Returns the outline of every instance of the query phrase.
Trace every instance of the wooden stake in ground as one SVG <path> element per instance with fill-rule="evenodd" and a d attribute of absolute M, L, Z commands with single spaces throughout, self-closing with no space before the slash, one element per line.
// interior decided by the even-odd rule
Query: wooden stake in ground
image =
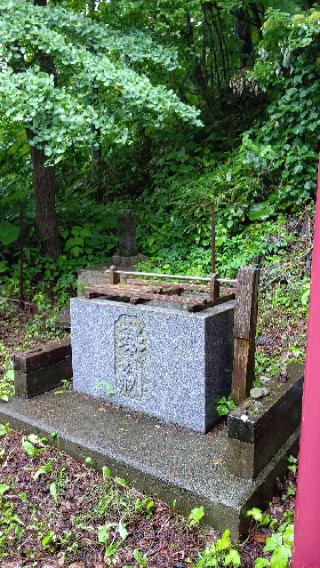
<path fill-rule="evenodd" d="M 216 236 L 216 217 L 215 210 L 214 206 L 212 206 L 211 211 L 211 269 L 212 273 L 215 273 L 216 269 L 216 244 L 215 240 Z"/>
<path fill-rule="evenodd" d="M 112 265 L 109 270 L 109 280 L 111 285 L 116 285 L 120 283 L 120 276 L 121 275 L 117 274 L 117 267 L 114 265 Z"/>
<path fill-rule="evenodd" d="M 212 275 L 211 273 L 210 284 L 210 300 L 215 302 L 219 299 L 220 293 L 220 287 L 219 278 L 218 274 L 214 273 Z"/>
<path fill-rule="evenodd" d="M 318 168 L 318 193 L 316 210 L 312 268 L 311 287 L 307 344 L 307 351 L 305 372 L 299 457 L 298 466 L 298 479 L 294 539 L 294 549 L 293 568 L 320 568 L 320 540 L 319 536 L 320 516 L 320 416 L 319 412 L 320 390 L 320 162 Z"/>
<path fill-rule="evenodd" d="M 232 381 L 232 399 L 238 404 L 245 400 L 249 395 L 255 374 L 255 341 L 257 320 L 258 300 L 258 293 L 260 274 L 260 270 L 253 268 L 242 268 L 238 274 L 238 280 L 234 321 L 234 357 Z"/>

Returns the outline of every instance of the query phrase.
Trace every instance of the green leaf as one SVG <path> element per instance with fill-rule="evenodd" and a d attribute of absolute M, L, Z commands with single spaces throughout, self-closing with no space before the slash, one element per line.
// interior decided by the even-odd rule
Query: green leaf
<path fill-rule="evenodd" d="M 267 219 L 274 214 L 274 208 L 267 202 L 261 202 L 261 203 L 253 205 L 249 210 L 248 214 L 250 221 L 262 221 Z"/>
<path fill-rule="evenodd" d="M 253 518 L 256 522 L 261 523 L 262 521 L 263 515 L 262 511 L 258 508 L 255 507 L 247 511 L 247 516 Z"/>
<path fill-rule="evenodd" d="M 143 568 L 147 567 L 147 554 L 144 554 L 144 555 L 137 549 L 136 548 L 133 552 L 133 555 L 138 564 Z"/>
<path fill-rule="evenodd" d="M 51 544 L 55 542 L 56 538 L 56 536 L 54 532 L 53 531 L 49 531 L 41 540 L 41 544 L 44 549 L 48 548 Z"/>
<path fill-rule="evenodd" d="M 0 424 L 0 438 L 4 437 L 9 433 L 11 432 L 11 428 L 9 424 L 10 423 L 5 423 L 7 424 Z"/>
<path fill-rule="evenodd" d="M 231 545 L 230 534 L 230 530 L 225 530 L 221 538 L 217 540 L 215 544 L 216 550 L 220 552 L 223 551 L 227 550 Z"/>
<path fill-rule="evenodd" d="M 191 511 L 188 518 L 190 525 L 193 526 L 197 525 L 205 515 L 205 511 L 203 506 L 192 509 Z"/>
<path fill-rule="evenodd" d="M 0 496 L 2 496 L 11 488 L 6 484 L 2 484 L 4 483 L 0 484 Z"/>
<path fill-rule="evenodd" d="M 104 545 L 108 542 L 109 538 L 109 530 L 104 526 L 98 528 L 98 540 L 99 544 L 104 544 Z"/>
<path fill-rule="evenodd" d="M 35 447 L 29 440 L 23 440 L 22 443 L 22 448 L 25 453 L 30 457 L 32 458 L 37 457 L 40 453 L 40 449 Z"/>
<path fill-rule="evenodd" d="M 58 502 L 58 493 L 57 484 L 54 482 L 53 482 L 50 484 L 49 491 L 52 498 L 56 505 Z"/>
<path fill-rule="evenodd" d="M 85 464 L 90 467 L 95 467 L 95 461 L 89 456 L 85 458 Z"/>
<path fill-rule="evenodd" d="M 254 567 L 257 568 L 266 568 L 270 566 L 270 561 L 266 559 L 261 558 L 257 558 L 255 561 L 255 563 Z"/>
<path fill-rule="evenodd" d="M 12 369 L 10 369 L 5 373 L 4 378 L 9 381 L 13 381 L 14 379 L 14 370 Z"/>
<path fill-rule="evenodd" d="M 109 479 L 110 479 L 111 475 L 110 468 L 106 466 L 103 466 L 102 471 L 102 475 L 104 480 Z"/>
<path fill-rule="evenodd" d="M 237 550 L 233 549 L 226 555 L 224 563 L 225 567 L 226 566 L 232 565 L 230 566 L 239 567 L 241 564 L 241 559 L 239 554 Z"/>
<path fill-rule="evenodd" d="M 52 463 L 48 463 L 43 466 L 42 466 L 34 473 L 33 478 L 35 480 L 36 480 L 42 475 L 50 473 L 54 470 L 53 469 Z"/>
<path fill-rule="evenodd" d="M 291 556 L 291 549 L 284 545 L 282 545 L 277 548 L 274 551 L 271 558 L 270 567 L 273 568 L 287 568 L 289 560 Z"/>
<path fill-rule="evenodd" d="M 12 223 L 6 222 L 1 222 L 0 225 L 0 241 L 3 245 L 7 246 L 11 244 L 16 241 L 19 237 L 20 233 L 20 231 L 19 227 L 18 227 Z"/>
<path fill-rule="evenodd" d="M 273 533 L 272 536 L 267 539 L 266 544 L 263 550 L 265 551 L 263 552 L 271 552 L 275 550 L 280 546 L 282 545 L 282 535 L 278 533 Z"/>
<path fill-rule="evenodd" d="M 0 260 L 0 273 L 4 273 L 8 270 L 9 266 L 8 262 L 6 260 L 2 260 L 1 262 Z"/>
<path fill-rule="evenodd" d="M 122 520 L 120 520 L 118 526 L 118 531 L 122 540 L 125 540 L 129 534 Z"/>
<path fill-rule="evenodd" d="M 114 479 L 117 484 L 124 488 L 128 487 L 127 486 L 127 481 L 123 478 L 117 477 Z"/>

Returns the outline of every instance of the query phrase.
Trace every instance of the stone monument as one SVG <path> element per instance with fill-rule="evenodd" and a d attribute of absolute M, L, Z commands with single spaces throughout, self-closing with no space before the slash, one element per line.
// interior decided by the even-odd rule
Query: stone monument
<path fill-rule="evenodd" d="M 233 352 L 233 324 L 234 302 L 228 302 L 198 313 L 191 313 L 166 303 L 159 306 L 156 302 L 140 305 L 133 305 L 101 299 L 73 298 L 71 302 L 71 329 L 73 361 L 73 384 L 75 391 L 98 398 L 103 398 L 116 405 L 143 412 L 167 422 L 201 432 L 207 432 L 218 419 L 216 409 L 218 398 L 230 394 Z"/>
<path fill-rule="evenodd" d="M 92 284 L 101 285 L 105 284 L 106 280 L 105 271 L 108 270 L 110 264 L 123 269 L 132 269 L 140 262 L 146 259 L 145 255 L 137 255 L 136 227 L 136 220 L 135 215 L 132 211 L 123 209 L 118 211 L 117 220 L 118 252 L 112 257 L 109 265 L 90 267 L 79 271 L 77 282 L 80 289 L 84 286 L 90 285 Z"/>
<path fill-rule="evenodd" d="M 137 255 L 136 230 L 136 221 L 135 216 L 133 212 L 129 210 L 119 210 L 117 218 L 117 229 L 119 244 L 119 256 L 130 257 Z"/>
<path fill-rule="evenodd" d="M 127 268 L 132 269 L 135 265 L 144 260 L 146 257 L 137 254 L 136 225 L 136 218 L 134 212 L 126 209 L 123 209 L 118 211 L 117 220 L 118 252 L 118 253 L 112 257 L 112 264 L 124 269 Z"/>

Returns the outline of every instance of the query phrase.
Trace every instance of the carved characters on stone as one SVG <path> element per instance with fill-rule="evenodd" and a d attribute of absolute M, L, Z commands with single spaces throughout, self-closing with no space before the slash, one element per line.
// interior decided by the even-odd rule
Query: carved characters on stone
<path fill-rule="evenodd" d="M 144 325 L 136 316 L 121 315 L 115 323 L 115 368 L 117 392 L 121 396 L 137 400 L 143 399 L 146 393 L 146 347 L 147 343 Z"/>

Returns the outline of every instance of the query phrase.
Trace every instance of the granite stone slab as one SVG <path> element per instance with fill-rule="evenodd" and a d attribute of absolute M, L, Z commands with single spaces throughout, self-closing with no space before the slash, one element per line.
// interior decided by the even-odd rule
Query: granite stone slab
<path fill-rule="evenodd" d="M 50 438 L 50 433 L 55 432 L 57 446 L 83 463 L 88 456 L 92 458 L 98 469 L 108 465 L 113 476 L 125 477 L 130 485 L 147 494 L 161 499 L 169 504 L 175 503 L 176 511 L 188 514 L 193 507 L 203 505 L 206 513 L 204 521 L 218 530 L 230 529 L 234 540 L 247 533 L 249 521 L 245 514 L 248 507 L 265 507 L 275 493 L 280 479 L 287 472 L 287 457 L 294 452 L 297 440 L 297 433 L 293 434 L 255 480 L 243 479 L 231 473 L 225 468 L 228 434 L 226 425 L 220 425 L 206 435 L 162 423 L 145 415 L 116 407 L 70 391 L 63 393 L 59 390 L 57 394 L 53 391 L 27 400 L 15 397 L 7 403 L 0 403 L 0 423 L 9 423 L 15 429 L 28 433 L 33 433 Z"/>
<path fill-rule="evenodd" d="M 215 424 L 218 418 L 216 411 L 217 402 L 220 397 L 230 393 L 233 355 L 233 324 L 234 302 L 226 303 L 196 314 L 191 314 L 174 306 L 134 305 L 100 299 L 87 299 L 78 297 L 71 300 L 71 331 L 73 370 L 73 383 L 75 391 L 97 398 L 102 398 L 116 405 L 129 408 L 196 431 L 206 432 Z"/>

